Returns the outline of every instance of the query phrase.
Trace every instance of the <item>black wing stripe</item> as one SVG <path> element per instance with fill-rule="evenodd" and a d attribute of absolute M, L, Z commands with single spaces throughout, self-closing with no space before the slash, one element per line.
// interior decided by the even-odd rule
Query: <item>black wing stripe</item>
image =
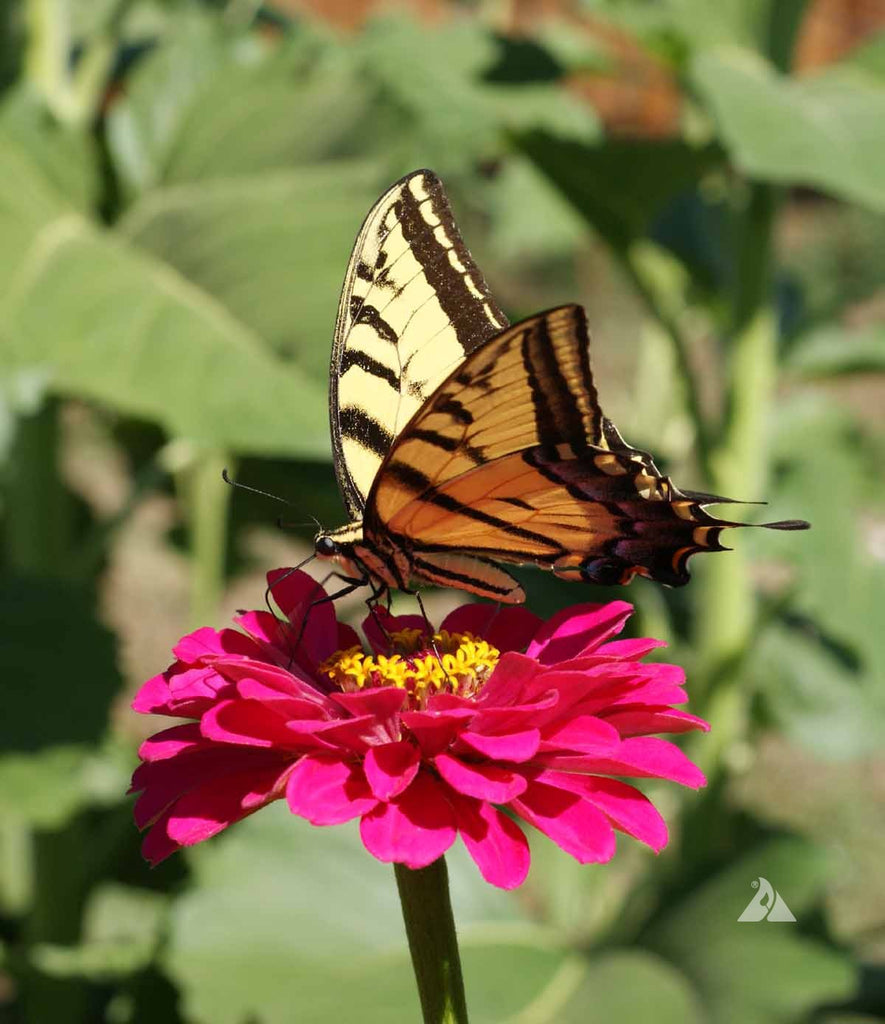
<path fill-rule="evenodd" d="M 567 442 L 581 446 L 586 442 L 585 425 L 574 396 L 562 371 L 551 341 L 548 325 L 545 319 L 541 318 L 535 323 L 534 328 L 527 328 L 523 333 L 521 347 L 523 364 L 534 400 L 538 436 L 541 444 L 553 444 Z"/>
<path fill-rule="evenodd" d="M 495 585 L 486 579 L 481 579 L 443 567 L 436 563 L 426 561 L 419 557 L 414 557 L 414 565 L 423 572 L 440 580 L 446 580 L 456 585 L 465 586 L 469 589 L 481 588 L 485 591 L 503 595 L 511 593 L 514 589 L 512 585 L 508 587 Z"/>
<path fill-rule="evenodd" d="M 363 408 L 354 406 L 347 406 L 340 409 L 339 414 L 339 419 L 342 435 L 354 440 L 380 457 L 384 456 L 390 448 L 393 442 L 393 436 Z"/>
<path fill-rule="evenodd" d="M 372 376 L 384 380 L 395 392 L 399 387 L 399 376 L 395 370 L 381 363 L 365 352 L 359 349 L 352 348 L 345 351 L 342 358 L 340 371 L 343 376 L 351 367 L 356 366 Z"/>
<path fill-rule="evenodd" d="M 466 355 L 490 336 L 489 312 L 504 327 L 508 321 L 491 297 L 487 287 L 475 268 L 449 209 L 441 184 L 438 180 L 425 183 L 433 213 L 440 223 L 467 273 L 456 272 L 449 258 L 449 247 L 440 242 L 434 231 L 421 214 L 420 204 L 409 188 L 404 189 L 401 197 L 402 215 L 400 221 L 404 237 L 411 247 L 446 317 L 453 326 L 459 343 Z M 466 277 L 482 295 L 481 300 L 469 289 Z"/>
<path fill-rule="evenodd" d="M 452 496 L 437 490 L 420 470 L 408 464 L 393 459 L 386 467 L 386 472 L 395 478 L 399 483 L 416 492 L 417 499 L 493 527 L 510 536 L 539 543 L 548 547 L 558 547 L 548 536 L 525 528 L 481 510 L 465 505 Z"/>

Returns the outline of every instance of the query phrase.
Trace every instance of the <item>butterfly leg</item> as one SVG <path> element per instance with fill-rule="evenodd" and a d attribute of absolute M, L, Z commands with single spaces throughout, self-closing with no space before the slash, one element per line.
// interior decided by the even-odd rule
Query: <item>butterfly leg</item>
<path fill-rule="evenodd" d="M 302 641 L 309 617 L 314 608 L 346 596 L 369 582 L 367 578 L 361 577 L 350 577 L 331 572 L 326 580 L 333 576 L 345 583 L 345 586 L 332 594 L 327 594 L 311 603 L 307 608 L 303 617 L 297 639 L 292 649 L 291 658 L 294 662 L 294 656 Z"/>

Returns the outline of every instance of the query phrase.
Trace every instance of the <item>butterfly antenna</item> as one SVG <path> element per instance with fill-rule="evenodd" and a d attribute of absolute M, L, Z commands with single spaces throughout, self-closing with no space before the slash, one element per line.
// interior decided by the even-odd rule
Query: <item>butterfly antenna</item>
<path fill-rule="evenodd" d="M 311 522 L 297 523 L 287 521 L 281 516 L 277 518 L 276 523 L 277 527 L 282 530 L 303 528 L 311 525 L 315 526 L 318 531 L 322 531 L 323 527 L 318 519 L 308 513 Z"/>
<path fill-rule="evenodd" d="M 286 499 L 272 493 L 264 491 L 242 483 L 232 478 L 226 467 L 222 471 L 222 478 L 226 484 L 235 488 L 242 490 L 291 506 L 292 503 Z"/>

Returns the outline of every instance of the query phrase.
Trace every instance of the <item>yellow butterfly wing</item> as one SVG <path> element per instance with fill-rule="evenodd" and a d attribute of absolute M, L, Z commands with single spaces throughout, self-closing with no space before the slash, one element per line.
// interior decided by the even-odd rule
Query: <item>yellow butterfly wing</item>
<path fill-rule="evenodd" d="M 330 420 L 337 478 L 350 518 L 359 519 L 378 469 L 403 427 L 465 356 L 508 325 L 461 237 L 440 180 L 431 171 L 419 170 L 399 180 L 382 195 L 367 216 L 354 245 L 340 299 L 331 364 Z"/>

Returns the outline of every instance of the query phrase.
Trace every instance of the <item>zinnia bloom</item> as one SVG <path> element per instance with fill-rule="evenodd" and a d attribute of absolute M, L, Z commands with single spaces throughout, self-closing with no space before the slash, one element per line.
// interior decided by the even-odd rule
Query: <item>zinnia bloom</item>
<path fill-rule="evenodd" d="M 337 621 L 331 603 L 315 604 L 324 593 L 307 575 L 279 569 L 267 577 L 285 621 L 260 610 L 238 616 L 240 630 L 201 628 L 178 643 L 173 666 L 144 684 L 133 703 L 137 711 L 190 719 L 144 742 L 131 790 L 141 792 L 134 811 L 139 828 L 149 828 L 142 852 L 154 864 L 178 849 L 206 839 L 271 801 L 285 797 L 292 812 L 317 825 L 334 825 L 359 817 L 362 843 L 378 859 L 420 869 L 443 855 L 459 834 L 486 881 L 508 889 L 521 884 L 529 868 L 529 847 L 520 823 L 530 823 L 582 863 L 608 861 L 615 851 L 615 830 L 631 835 L 658 851 L 667 843 L 667 825 L 647 797 L 622 778 L 665 778 L 694 788 L 704 784 L 703 774 L 674 744 L 649 734 L 708 728 L 703 720 L 671 706 L 685 702 L 683 670 L 672 664 L 641 662 L 644 655 L 662 643 L 652 639 L 613 640 L 633 610 L 623 601 L 573 606 L 544 623 L 524 608 L 468 604 L 450 614 L 432 638 L 420 616 L 394 616 L 377 609 L 362 625 L 372 653 L 366 653 L 354 629 Z"/>

